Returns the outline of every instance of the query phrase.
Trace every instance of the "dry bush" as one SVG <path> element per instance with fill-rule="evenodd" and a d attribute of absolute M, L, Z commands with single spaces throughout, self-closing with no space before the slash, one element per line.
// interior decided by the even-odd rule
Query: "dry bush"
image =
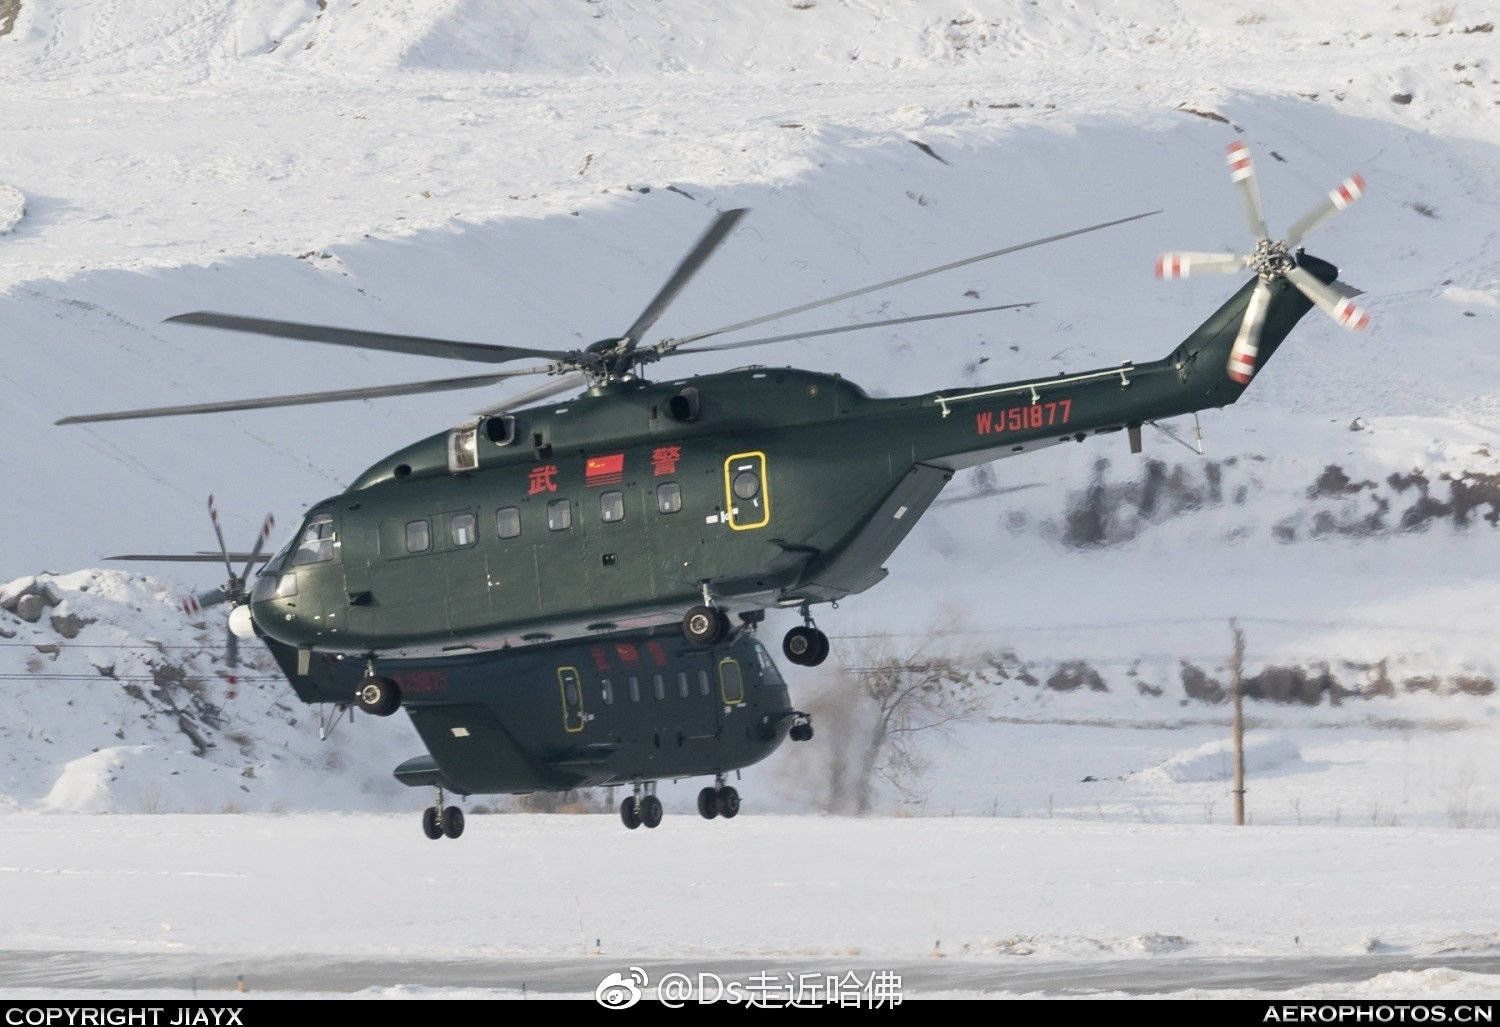
<path fill-rule="evenodd" d="M 904 803 L 919 803 L 926 798 L 926 776 L 931 764 L 927 742 L 957 723 L 979 717 L 985 710 L 985 695 L 962 664 L 952 656 L 936 652 L 941 640 L 930 634 L 917 646 L 902 648 L 890 638 L 872 639 L 844 650 L 844 658 L 816 693 L 801 705 L 812 717 L 817 733 L 811 746 L 795 749 L 783 767 L 789 779 L 825 812 L 867 814 L 873 809 L 881 783 L 891 787 Z"/>

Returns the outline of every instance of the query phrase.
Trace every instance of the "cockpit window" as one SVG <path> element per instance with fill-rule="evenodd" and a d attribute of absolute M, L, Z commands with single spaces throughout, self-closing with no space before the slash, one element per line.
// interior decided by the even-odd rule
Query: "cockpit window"
<path fill-rule="evenodd" d="M 306 524 L 299 540 L 291 562 L 293 566 L 298 566 L 329 561 L 333 558 L 336 539 L 332 517 L 329 513 L 313 516 Z"/>

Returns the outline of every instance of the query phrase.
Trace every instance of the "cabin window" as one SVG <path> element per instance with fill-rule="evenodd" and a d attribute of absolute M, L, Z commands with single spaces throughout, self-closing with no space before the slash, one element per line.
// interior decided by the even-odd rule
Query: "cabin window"
<path fill-rule="evenodd" d="M 614 700 L 612 684 L 611 680 L 607 678 L 601 680 L 601 697 L 604 704 L 611 705 Z"/>
<path fill-rule="evenodd" d="M 415 520 L 406 523 L 405 534 L 406 552 L 411 553 L 426 552 L 431 546 L 430 527 L 427 520 Z"/>
<path fill-rule="evenodd" d="M 547 521 L 549 530 L 557 531 L 570 529 L 572 522 L 570 501 L 566 499 L 558 499 L 547 503 Z"/>
<path fill-rule="evenodd" d="M 521 533 L 520 510 L 515 507 L 506 507 L 498 510 L 496 516 L 497 531 L 500 538 L 511 538 L 518 537 Z"/>
<path fill-rule="evenodd" d="M 601 520 L 605 522 L 614 522 L 623 521 L 625 514 L 625 507 L 623 493 L 619 491 L 611 491 L 600 494 L 600 512 Z"/>
<path fill-rule="evenodd" d="M 682 495 L 680 485 L 676 482 L 664 482 L 657 486 L 657 507 L 660 514 L 671 514 L 680 511 L 682 507 Z"/>
<path fill-rule="evenodd" d="M 657 701 L 662 701 L 665 697 L 665 683 L 663 675 L 657 673 L 654 677 L 653 683 L 655 697 Z"/>
<path fill-rule="evenodd" d="M 450 472 L 455 473 L 475 470 L 478 466 L 477 447 L 477 436 L 478 426 L 476 422 L 450 430 L 448 441 L 448 463 Z"/>
<path fill-rule="evenodd" d="M 741 669 L 737 661 L 731 658 L 727 658 L 719 662 L 719 671 L 722 697 L 725 705 L 731 706 L 741 704 L 744 700 L 744 690 Z"/>
<path fill-rule="evenodd" d="M 709 696 L 711 691 L 710 676 L 706 670 L 699 670 L 698 674 L 699 680 L 699 689 L 702 696 Z"/>
<path fill-rule="evenodd" d="M 679 671 L 677 676 L 679 693 L 680 697 L 684 699 L 688 698 L 690 693 L 690 688 L 688 676 L 685 671 Z"/>
<path fill-rule="evenodd" d="M 453 544 L 461 547 L 473 544 L 476 540 L 476 519 L 473 514 L 465 513 L 452 516 L 450 523 L 450 533 Z"/>
<path fill-rule="evenodd" d="M 742 470 L 734 475 L 732 481 L 733 492 L 738 499 L 753 499 L 760 491 L 759 475 L 754 470 Z"/>
<path fill-rule="evenodd" d="M 310 519 L 304 529 L 292 561 L 292 566 L 297 566 L 328 561 L 332 559 L 336 540 L 333 528 L 332 516 L 328 514 L 321 514 Z"/>
<path fill-rule="evenodd" d="M 640 699 L 639 683 L 637 677 L 631 676 L 628 680 L 629 689 L 631 701 L 638 703 Z"/>

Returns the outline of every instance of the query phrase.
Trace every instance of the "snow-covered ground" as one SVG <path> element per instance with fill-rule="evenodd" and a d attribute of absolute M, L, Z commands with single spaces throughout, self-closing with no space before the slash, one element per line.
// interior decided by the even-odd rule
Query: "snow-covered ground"
<path fill-rule="evenodd" d="M 1500 862 L 1491 832 L 1377 828 L 1257 828 L 1107 824 L 991 818 L 869 819 L 749 816 L 726 823 L 674 817 L 654 832 L 625 832 L 608 816 L 480 816 L 459 842 L 429 842 L 411 816 L 130 816 L 18 815 L 5 819 L 6 853 L 0 867 L 0 950 L 175 955 L 185 975 L 203 966 L 392 957 L 408 961 L 597 958 L 602 969 L 626 959 L 783 958 L 792 967 L 837 960 L 896 964 L 941 956 L 978 967 L 1040 961 L 1197 958 L 1398 954 L 1468 958 L 1500 948 L 1495 881 Z"/>

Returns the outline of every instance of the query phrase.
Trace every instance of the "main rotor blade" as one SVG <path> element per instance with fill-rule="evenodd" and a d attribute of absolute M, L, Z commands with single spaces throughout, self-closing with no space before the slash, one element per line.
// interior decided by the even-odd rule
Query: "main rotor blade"
<path fill-rule="evenodd" d="M 588 376 L 578 371 L 563 376 L 554 381 L 513 396 L 502 402 L 475 412 L 476 416 L 485 417 L 508 413 L 528 404 L 578 387 L 588 382 Z"/>
<path fill-rule="evenodd" d="M 1156 260 L 1155 273 L 1157 278 L 1170 280 L 1186 278 L 1193 275 L 1233 273 L 1245 269 L 1249 263 L 1249 257 L 1229 253 L 1171 252 L 1162 255 Z"/>
<path fill-rule="evenodd" d="M 1267 239 L 1268 233 L 1250 152 L 1243 142 L 1235 141 L 1227 146 L 1227 161 L 1230 167 L 1232 179 L 1239 189 L 1246 216 L 1252 235 L 1259 241 Z"/>
<path fill-rule="evenodd" d="M 1362 196 L 1365 191 L 1365 182 L 1358 173 L 1344 180 L 1326 195 L 1324 200 L 1291 226 L 1285 239 L 1288 249 L 1294 248 L 1304 239 Z"/>
<path fill-rule="evenodd" d="M 1325 284 L 1301 266 L 1286 270 L 1286 278 L 1315 304 L 1343 327 L 1352 331 L 1359 331 L 1368 326 L 1369 315 L 1339 291 Z"/>
<path fill-rule="evenodd" d="M 653 347 L 660 353 L 666 353 L 688 343 L 765 323 L 954 269 L 997 257 L 1155 215 L 1162 211 L 1154 210 L 1085 227 L 1006 247 L 839 294 L 721 327 L 679 338 L 662 340 Z"/>
<path fill-rule="evenodd" d="M 555 365 L 394 385 L 307 393 L 262 398 L 144 409 L 68 417 L 57 421 L 57 425 L 259 409 L 397 396 L 484 387 L 509 378 L 533 374 L 552 373 Z"/>
<path fill-rule="evenodd" d="M 866 329 L 884 327 L 1001 310 L 1024 308 L 1036 305 L 1035 301 L 951 311 L 839 326 L 823 329 L 795 332 L 782 335 L 676 349 L 673 353 L 694 353 L 741 348 Z"/>
<path fill-rule="evenodd" d="M 1236 339 L 1231 349 L 1227 364 L 1227 374 L 1240 385 L 1247 385 L 1255 373 L 1258 355 L 1258 344 L 1270 301 L 1270 289 L 1264 279 L 1258 279 L 1250 298 Z"/>
<path fill-rule="evenodd" d="M 542 350 L 384 333 L 200 311 L 168 317 L 164 323 L 191 324 L 247 333 L 391 352 L 490 363 L 500 363 L 529 358 L 566 359 L 571 355 L 565 351 Z"/>
<path fill-rule="evenodd" d="M 633 352 L 642 336 L 648 332 L 678 294 L 704 264 L 742 217 L 749 212 L 747 207 L 722 212 L 703 234 L 690 252 L 684 257 L 668 280 L 642 313 L 623 335 L 625 353 Z"/>
<path fill-rule="evenodd" d="M 184 562 L 203 562 L 218 563 L 223 559 L 219 553 L 201 552 L 193 554 L 128 554 L 108 556 L 103 559 L 110 561 Z M 240 560 L 245 558 L 250 554 L 229 553 L 230 560 Z M 264 562 L 270 558 L 269 556 L 257 557 L 256 562 Z"/>
<path fill-rule="evenodd" d="M 237 668 L 238 664 L 238 638 L 232 630 L 226 630 L 226 644 L 225 657 L 226 665 L 230 668 Z"/>
<path fill-rule="evenodd" d="M 227 575 L 231 580 L 235 577 L 229 557 L 226 542 L 219 521 L 214 497 L 211 493 L 208 499 L 208 509 L 215 534 L 222 554 Z"/>

